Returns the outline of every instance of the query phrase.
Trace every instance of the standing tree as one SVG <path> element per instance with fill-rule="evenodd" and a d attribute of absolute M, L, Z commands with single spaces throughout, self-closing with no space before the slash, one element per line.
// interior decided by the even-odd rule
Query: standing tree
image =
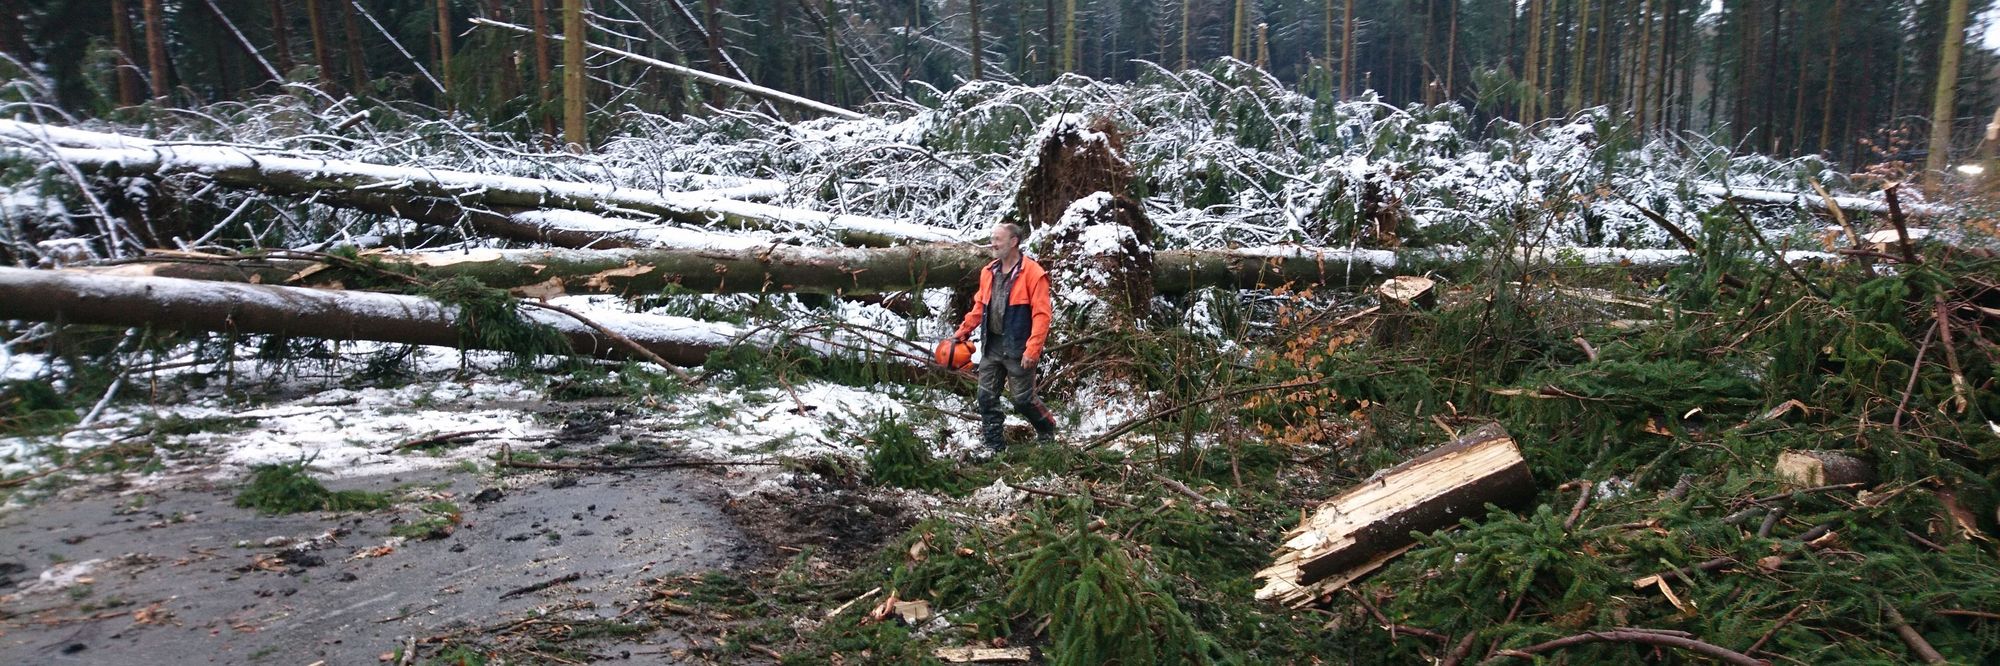
<path fill-rule="evenodd" d="M 586 86 L 585 51 L 587 38 L 584 14 L 586 0 L 563 0 L 563 30 L 564 40 L 563 71 L 564 141 L 569 150 L 580 153 L 589 149 L 586 120 Z"/>
<path fill-rule="evenodd" d="M 323 89 L 331 90 L 334 86 L 334 65 L 330 54 L 329 39 L 323 17 L 324 13 L 318 0 L 306 0 L 306 8 L 315 62 L 318 69 L 318 78 Z"/>
<path fill-rule="evenodd" d="M 441 88 L 441 96 L 448 97 L 453 88 L 451 69 L 452 45 L 452 31 L 449 0 L 436 0 L 437 42 L 439 50 L 439 77 Z M 449 106 L 449 101 L 442 106 Z"/>
<path fill-rule="evenodd" d="M 165 24 L 160 0 L 144 0 L 144 17 L 146 25 L 146 36 L 153 98 L 163 100 L 168 97 L 170 88 L 168 75 L 169 65 L 165 44 Z"/>
<path fill-rule="evenodd" d="M 136 61 L 132 39 L 132 28 L 129 8 L 125 0 L 112 0 L 111 7 L 115 46 L 117 50 L 116 79 L 120 105 L 131 106 L 143 102 L 142 86 Z"/>
<path fill-rule="evenodd" d="M 982 66 L 983 48 L 981 30 L 981 9 L 979 0 L 969 0 L 970 42 L 970 51 L 971 80 L 978 80 L 982 79 Z"/>
<path fill-rule="evenodd" d="M 1948 166 L 1951 135 L 1955 117 L 1956 89 L 1968 10 L 1968 0 L 1949 0 L 1938 69 L 1932 113 L 1928 153 L 1925 164 L 1926 177 L 1935 178 Z"/>

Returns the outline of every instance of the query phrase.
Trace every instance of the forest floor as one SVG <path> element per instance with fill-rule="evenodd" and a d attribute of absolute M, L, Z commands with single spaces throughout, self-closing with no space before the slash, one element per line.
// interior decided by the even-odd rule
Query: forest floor
<path fill-rule="evenodd" d="M 14 464 L 50 464 L 25 451 L 98 450 L 103 443 L 151 438 L 160 457 L 100 472 L 57 474 L 18 493 L 0 513 L 0 664 L 395 663 L 412 640 L 429 656 L 453 645 L 522 639 L 521 654 L 540 660 L 619 658 L 635 663 L 705 662 L 734 618 L 712 613 L 689 618 L 672 631 L 631 618 L 674 581 L 769 567 L 809 548 L 836 560 L 871 551 L 909 527 L 908 497 L 866 497 L 746 456 L 804 456 L 807 449 L 842 446 L 826 439 L 863 391 L 810 383 L 767 405 L 773 395 L 721 387 L 670 401 L 675 405 L 706 405 L 682 422 L 659 402 L 607 398 L 537 399 L 520 383 L 533 377 L 463 379 L 447 365 L 431 362 L 420 377 L 382 384 L 349 380 L 317 387 L 288 376 L 251 401 L 218 386 L 195 388 L 178 376 L 160 403 L 113 407 L 99 428 L 0 441 L 15 450 Z M 356 490 L 389 497 L 390 507 L 371 511 L 266 514 L 234 501 L 251 481 L 244 468 L 303 460 L 335 491 Z M 517 469 L 498 461 L 561 466 L 586 456 L 609 466 L 694 458 L 734 458 L 748 464 L 612 471 Z M 390 450 L 383 445 L 476 430 L 470 440 Z M 703 444 L 660 438 L 693 433 Z M 764 660 L 754 650 L 727 661 Z M 558 390 L 574 377 L 555 375 Z"/>

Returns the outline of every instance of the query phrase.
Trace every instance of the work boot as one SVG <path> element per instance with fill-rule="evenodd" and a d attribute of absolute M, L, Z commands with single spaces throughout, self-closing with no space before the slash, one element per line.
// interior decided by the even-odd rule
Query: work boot
<path fill-rule="evenodd" d="M 1057 431 L 1053 428 L 1049 428 L 1045 429 L 1037 428 L 1036 442 L 1040 444 L 1054 444 L 1057 440 Z"/>

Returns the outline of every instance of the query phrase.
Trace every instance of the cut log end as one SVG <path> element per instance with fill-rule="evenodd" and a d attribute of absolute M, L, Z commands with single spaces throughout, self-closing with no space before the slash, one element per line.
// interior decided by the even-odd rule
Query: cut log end
<path fill-rule="evenodd" d="M 1801 487 L 1815 487 L 1861 483 L 1871 483 L 1874 479 L 1873 467 L 1865 461 L 1841 452 L 1823 450 L 1783 451 L 1776 461 L 1776 475 L 1786 483 Z"/>

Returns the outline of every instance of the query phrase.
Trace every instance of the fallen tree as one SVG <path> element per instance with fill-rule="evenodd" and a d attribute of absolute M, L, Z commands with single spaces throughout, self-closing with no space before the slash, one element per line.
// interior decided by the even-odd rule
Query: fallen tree
<path fill-rule="evenodd" d="M 655 243 L 686 246 L 672 250 L 647 248 L 480 250 L 432 253 L 375 253 L 367 256 L 387 267 L 426 272 L 440 277 L 469 276 L 491 287 L 522 290 L 540 296 L 559 294 L 654 294 L 672 285 L 705 293 L 799 293 L 855 296 L 959 285 L 991 260 L 985 248 L 958 244 L 924 244 L 885 248 L 808 247 L 688 230 L 654 227 L 647 236 Z M 1233 289 L 1369 286 L 1401 272 L 1451 272 L 1462 251 L 1453 248 L 1386 251 L 1281 246 L 1227 250 L 1170 250 L 1154 254 L 1152 270 L 1156 291 L 1172 294 L 1213 287 Z M 340 282 L 340 272 L 319 273 L 313 255 L 281 252 L 266 256 L 227 256 L 165 252 L 81 270 L 91 273 L 276 284 L 329 285 Z M 1560 264 L 1572 260 L 1595 266 L 1666 266 L 1688 259 L 1683 251 L 1570 248 L 1531 256 L 1528 260 Z M 579 225 L 612 223 L 607 220 L 566 222 L 561 218 L 596 216 L 566 211 L 536 211 L 505 217 L 505 224 L 520 225 L 523 235 L 577 234 L 577 240 L 590 237 Z M 530 221 L 556 217 L 560 226 L 548 227 Z M 488 218 L 480 228 L 503 223 Z"/>
<path fill-rule="evenodd" d="M 654 217 L 678 222 L 740 229 L 801 230 L 823 232 L 844 245 L 884 246 L 913 242 L 957 242 L 965 239 L 954 230 L 887 219 L 804 210 L 683 193 L 661 192 L 625 187 L 371 163 L 214 145 L 173 145 L 156 143 L 139 147 L 77 147 L 54 145 L 7 149 L 3 152 L 25 159 L 62 161 L 81 171 L 115 177 L 199 177 L 224 186 L 293 194 L 328 192 L 370 192 L 381 195 L 435 198 L 488 207 L 551 208 Z M 34 136 L 41 129 L 25 122 L 0 121 L 0 136 Z"/>
<path fill-rule="evenodd" d="M 1529 469 L 1513 439 L 1498 425 L 1489 423 L 1430 452 L 1385 471 L 1321 504 L 1312 516 L 1288 534 L 1272 565 L 1254 575 L 1266 581 L 1255 597 L 1298 607 L 1316 602 L 1408 549 L 1414 542 L 1410 534 L 1438 529 L 1455 524 L 1459 517 L 1474 515 L 1486 504 L 1511 505 L 1532 497 L 1535 489 Z"/>
<path fill-rule="evenodd" d="M 520 351 L 489 343 L 492 336 L 475 334 L 482 322 L 470 321 L 457 306 L 421 296 L 148 277 L 112 276 L 0 267 L 0 313 L 13 320 L 243 333 Z M 633 355 L 613 336 L 621 336 L 674 365 L 699 365 L 714 351 L 737 343 L 766 347 L 787 344 L 818 354 L 881 362 L 914 375 L 928 371 L 922 364 L 876 340 L 834 331 L 806 333 L 757 330 L 679 317 L 611 312 L 589 312 L 587 322 L 557 311 L 523 307 L 517 314 L 525 324 L 546 327 L 562 338 L 571 354 L 623 360 Z"/>

